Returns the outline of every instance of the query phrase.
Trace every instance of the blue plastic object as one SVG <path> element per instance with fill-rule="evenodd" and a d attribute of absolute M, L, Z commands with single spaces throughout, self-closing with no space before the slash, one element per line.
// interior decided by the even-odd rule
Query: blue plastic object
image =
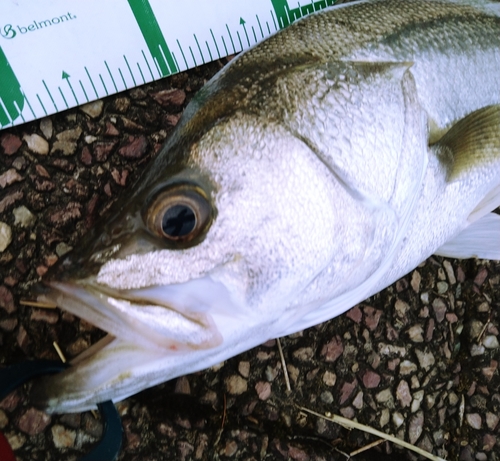
<path fill-rule="evenodd" d="M 103 421 L 103 436 L 99 442 L 90 453 L 83 457 L 80 461 L 115 461 L 119 454 L 121 448 L 123 433 L 120 417 L 112 401 L 107 401 L 97 405 Z M 24 383 L 35 377 L 42 375 L 60 372 L 69 366 L 57 361 L 43 360 L 34 360 L 8 366 L 4 368 L 0 368 L 0 400 L 4 398 L 11 392 Z M 0 459 L 4 459 L 8 460 L 11 452 L 12 453 L 5 438 L 0 431 L 0 440 L 6 442 L 2 445 L 0 442 Z"/>

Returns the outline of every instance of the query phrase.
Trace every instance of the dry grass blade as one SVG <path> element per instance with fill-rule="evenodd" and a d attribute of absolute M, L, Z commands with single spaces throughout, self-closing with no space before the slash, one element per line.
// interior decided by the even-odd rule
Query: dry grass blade
<path fill-rule="evenodd" d="M 282 348 L 281 343 L 279 338 L 276 338 L 278 348 L 281 362 L 283 370 L 286 387 L 288 392 L 291 392 L 291 387 L 287 368 Z"/>
<path fill-rule="evenodd" d="M 67 362 L 66 358 L 63 353 L 58 344 L 55 340 L 53 343 L 53 347 L 54 347 L 62 362 L 65 363 Z"/>
<path fill-rule="evenodd" d="M 396 437 L 389 435 L 368 426 L 347 419 L 338 415 L 326 416 L 303 407 L 297 407 L 301 410 L 308 413 L 351 429 L 357 429 L 371 434 L 415 452 L 422 456 L 423 456 L 434 461 L 447 461 L 440 457 L 435 455 L 434 455 L 411 444 L 401 440 Z"/>
<path fill-rule="evenodd" d="M 22 305 L 33 307 L 49 309 L 53 309 L 57 308 L 57 305 L 49 302 L 45 302 L 28 300 L 23 300 L 23 299 L 18 302 Z"/>

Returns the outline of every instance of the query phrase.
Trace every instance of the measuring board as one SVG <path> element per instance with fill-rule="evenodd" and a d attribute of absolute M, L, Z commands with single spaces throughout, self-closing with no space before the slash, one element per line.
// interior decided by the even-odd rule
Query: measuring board
<path fill-rule="evenodd" d="M 0 129 L 36 119 L 128 89 L 242 51 L 304 16 L 334 4 L 335 0 L 238 0 L 222 1 L 192 0 L 188 2 L 168 0 L 14 0 L 2 0 L 0 4 Z"/>

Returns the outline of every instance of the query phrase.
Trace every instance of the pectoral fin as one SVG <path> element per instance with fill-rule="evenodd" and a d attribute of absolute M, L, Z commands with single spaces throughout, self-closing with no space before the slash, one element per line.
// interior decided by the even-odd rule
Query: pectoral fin
<path fill-rule="evenodd" d="M 435 145 L 436 150 L 442 161 L 448 169 L 448 182 L 462 179 L 465 175 L 469 175 L 479 168 L 487 168 L 500 161 L 500 105 L 492 105 L 475 111 L 455 124 Z"/>
<path fill-rule="evenodd" d="M 488 213 L 480 219 L 474 222 L 449 242 L 447 242 L 436 251 L 435 254 L 443 256 L 463 259 L 477 257 L 477 258 L 486 259 L 500 260 L 500 215 L 492 213 Z"/>

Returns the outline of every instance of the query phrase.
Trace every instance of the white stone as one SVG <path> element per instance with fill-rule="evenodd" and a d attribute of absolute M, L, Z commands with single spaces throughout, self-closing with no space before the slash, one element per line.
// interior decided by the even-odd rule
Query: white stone
<path fill-rule="evenodd" d="M 24 206 L 20 206 L 13 210 L 14 218 L 14 225 L 18 225 L 24 228 L 28 228 L 32 227 L 36 220 L 36 217 L 32 214 L 30 210 Z"/>
<path fill-rule="evenodd" d="M 44 138 L 37 134 L 33 134 L 29 135 L 24 135 L 23 138 L 27 145 L 30 150 L 35 153 L 42 155 L 47 155 L 49 151 L 49 144 Z"/>
<path fill-rule="evenodd" d="M 3 222 L 0 222 L 0 252 L 3 252 L 10 244 L 12 240 L 12 232 L 11 227 L 7 224 Z"/>

